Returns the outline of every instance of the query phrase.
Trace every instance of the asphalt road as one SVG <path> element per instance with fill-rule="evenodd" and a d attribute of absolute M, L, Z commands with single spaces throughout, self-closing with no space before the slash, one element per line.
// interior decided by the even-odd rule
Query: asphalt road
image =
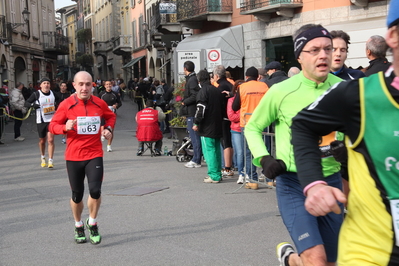
<path fill-rule="evenodd" d="M 148 153 L 141 157 L 136 156 L 137 144 L 134 118 L 137 108 L 129 99 L 125 99 L 123 106 L 119 109 L 112 152 L 104 154 L 105 172 L 102 193 L 102 204 L 98 218 L 99 230 L 103 238 L 102 243 L 98 245 L 74 243 L 74 223 L 69 204 L 70 191 L 63 154 L 65 147 L 61 142 L 61 136 L 57 136 L 53 169 L 41 168 L 35 121 L 33 115 L 23 122 L 22 131 L 26 140 L 22 142 L 13 142 L 13 123 L 8 123 L 3 140 L 6 145 L 0 145 L 0 265 L 191 265 L 279 265 L 275 252 L 275 246 L 281 242 L 290 240 L 278 212 L 274 189 L 269 189 L 262 184 L 258 190 L 248 190 L 236 184 L 237 175 L 218 184 L 206 184 L 202 182 L 206 174 L 206 168 L 187 169 L 172 156 L 150 157 Z M 172 140 L 164 137 L 164 145 L 172 150 Z M 131 194 L 153 191 L 157 191 L 139 196 Z M 83 213 L 84 220 L 89 216 L 86 208 Z M 88 190 L 84 199 L 86 203 Z"/>

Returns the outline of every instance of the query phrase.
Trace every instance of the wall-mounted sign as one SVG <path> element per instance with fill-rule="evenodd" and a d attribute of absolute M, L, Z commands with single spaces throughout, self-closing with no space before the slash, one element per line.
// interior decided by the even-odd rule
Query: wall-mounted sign
<path fill-rule="evenodd" d="M 161 3 L 160 2 L 159 7 L 160 14 L 176 14 L 177 12 L 176 4 L 174 3 Z"/>
<path fill-rule="evenodd" d="M 214 67 L 218 65 L 222 65 L 221 54 L 221 49 L 219 48 L 216 48 L 212 49 L 206 49 L 207 61 L 207 68 L 209 71 L 213 71 Z"/>
<path fill-rule="evenodd" d="M 184 77 L 184 62 L 187 61 L 192 61 L 195 65 L 195 70 L 193 70 L 197 73 L 201 68 L 200 59 L 200 51 L 178 51 L 177 55 L 177 59 L 178 73 L 179 75 Z"/>

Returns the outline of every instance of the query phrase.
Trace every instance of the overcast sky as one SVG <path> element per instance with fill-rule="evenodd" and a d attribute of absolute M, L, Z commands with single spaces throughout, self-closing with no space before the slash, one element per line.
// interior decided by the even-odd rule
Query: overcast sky
<path fill-rule="evenodd" d="M 56 10 L 63 7 L 75 4 L 77 3 L 70 0 L 56 0 L 54 1 L 55 5 L 55 10 Z"/>

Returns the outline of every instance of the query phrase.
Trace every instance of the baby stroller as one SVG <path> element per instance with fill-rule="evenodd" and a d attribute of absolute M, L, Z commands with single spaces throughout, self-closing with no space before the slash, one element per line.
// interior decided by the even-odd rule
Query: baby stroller
<path fill-rule="evenodd" d="M 182 141 L 182 143 L 181 147 L 177 150 L 176 155 L 176 160 L 179 162 L 184 162 L 191 161 L 191 160 L 193 157 L 194 153 L 192 143 L 190 138 L 188 137 L 184 137 Z"/>

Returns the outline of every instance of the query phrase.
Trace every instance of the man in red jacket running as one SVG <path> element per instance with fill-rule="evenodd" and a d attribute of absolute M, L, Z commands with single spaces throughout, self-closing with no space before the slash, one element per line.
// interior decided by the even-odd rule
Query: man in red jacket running
<path fill-rule="evenodd" d="M 87 203 L 90 217 L 86 219 L 86 225 L 90 232 L 90 242 L 93 244 L 99 244 L 101 240 L 96 221 L 101 202 L 101 188 L 103 177 L 103 153 L 101 139 L 101 135 L 107 139 L 111 138 L 116 118 L 115 114 L 109 109 L 106 103 L 99 98 L 92 96 L 92 77 L 88 72 L 80 71 L 75 75 L 73 85 L 77 92 L 65 100 L 61 103 L 52 120 L 49 127 L 50 132 L 54 134 L 67 134 L 67 144 L 65 153 L 66 165 L 70 184 L 72 191 L 72 198 L 70 202 L 75 222 L 75 239 L 76 243 L 85 243 L 86 239 L 81 215 L 83 210 L 84 178 L 87 176 L 90 195 Z M 105 122 L 103 131 L 100 130 L 102 120 L 106 121 Z"/>

